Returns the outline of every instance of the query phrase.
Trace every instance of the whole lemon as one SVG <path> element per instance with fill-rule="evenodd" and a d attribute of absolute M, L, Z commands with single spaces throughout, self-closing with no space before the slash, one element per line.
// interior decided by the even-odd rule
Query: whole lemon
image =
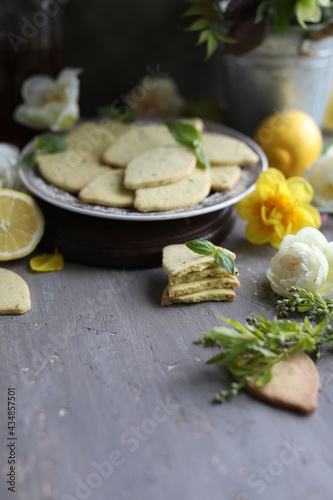
<path fill-rule="evenodd" d="M 322 152 L 323 142 L 323 137 L 320 129 L 312 117 L 300 110 L 289 110 L 281 112 L 277 112 L 271 115 L 261 122 L 257 128 L 254 135 L 255 140 L 265 153 L 268 160 L 269 166 L 277 168 L 283 172 L 286 177 L 302 175 L 306 169 L 316 161 Z"/>

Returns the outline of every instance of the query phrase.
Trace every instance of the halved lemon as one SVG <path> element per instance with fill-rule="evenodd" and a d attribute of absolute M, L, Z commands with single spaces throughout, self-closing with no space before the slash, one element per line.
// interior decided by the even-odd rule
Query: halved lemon
<path fill-rule="evenodd" d="M 40 208 L 32 197 L 24 193 L 9 189 L 0 189 L 0 261 L 6 261 L 20 258 L 30 254 L 36 248 L 42 237 L 44 230 L 44 217 Z"/>

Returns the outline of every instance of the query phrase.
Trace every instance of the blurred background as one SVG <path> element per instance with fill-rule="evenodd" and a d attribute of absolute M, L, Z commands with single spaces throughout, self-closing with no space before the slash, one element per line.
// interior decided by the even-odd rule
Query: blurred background
<path fill-rule="evenodd" d="M 161 71 L 174 79 L 181 93 L 186 99 L 210 97 L 218 99 L 219 93 L 218 70 L 219 62 L 216 56 L 204 63 L 205 51 L 204 47 L 194 47 L 198 34 L 185 32 L 190 20 L 180 18 L 189 4 L 183 0 L 128 0 L 124 2 L 117 0 L 71 0 L 63 7 L 67 65 L 83 67 L 84 71 L 81 76 L 81 103 L 83 113 L 90 115 L 94 113 L 98 105 L 112 101 L 136 85 L 147 73 L 146 66 L 153 68 L 160 67 Z"/>
<path fill-rule="evenodd" d="M 18 0 L 1 0 L 0 7 L 0 99 L 2 107 L 0 122 L 0 141 L 10 141 L 19 136 L 24 144 L 34 133 L 12 122 L 12 112 L 21 101 L 20 89 L 24 79 L 38 73 L 56 76 L 63 66 L 83 68 L 80 77 L 80 101 L 81 115 L 85 117 L 95 116 L 98 106 L 110 104 L 131 90 L 149 73 L 148 66 L 155 74 L 159 72 L 174 79 L 181 95 L 186 99 L 207 99 L 218 102 L 220 97 L 220 67 L 218 54 L 206 63 L 204 46 L 196 47 L 197 33 L 185 32 L 190 20 L 181 17 L 189 4 L 183 0 L 129 0 L 125 2 L 117 0 Z"/>

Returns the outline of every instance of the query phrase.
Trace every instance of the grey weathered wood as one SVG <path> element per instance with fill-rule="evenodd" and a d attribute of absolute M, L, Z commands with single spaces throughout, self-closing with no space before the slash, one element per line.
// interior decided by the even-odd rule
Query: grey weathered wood
<path fill-rule="evenodd" d="M 210 404 L 213 394 L 229 382 L 229 377 L 222 367 L 204 365 L 211 352 L 193 344 L 201 332 L 218 324 L 218 315 L 244 320 L 249 315 L 275 316 L 274 297 L 264 276 L 275 250 L 267 246 L 252 246 L 244 239 L 244 224 L 240 219 L 223 244 L 236 253 L 241 285 L 234 303 L 208 303 L 160 307 L 160 298 L 167 279 L 161 268 L 134 271 L 95 268 L 67 262 L 63 271 L 47 274 L 33 274 L 28 267 L 28 259 L 4 264 L 8 268 L 16 271 L 29 283 L 32 299 L 32 310 L 21 316 L 4 316 L 0 318 L 1 443 L 0 456 L 1 469 L 0 498 L 26 500 L 89 498 L 96 500 L 165 500 L 171 498 L 194 500 L 206 498 L 229 500 L 253 500 L 257 498 L 322 500 L 331 498 L 333 454 L 332 420 L 333 380 L 333 358 L 328 349 L 318 363 L 322 384 L 317 412 L 305 417 L 267 405 L 244 393 L 222 406 Z M 18 474 L 17 493 L 8 493 L 6 483 L 7 387 L 16 386 L 17 400 Z M 109 477 L 97 476 L 94 464 L 112 460 L 116 464 L 103 473 Z M 333 239 L 333 222 L 331 218 L 321 229 L 328 239 Z M 91 491 L 76 493 L 77 479 L 92 485 Z M 293 455 L 287 448 L 297 445 Z"/>

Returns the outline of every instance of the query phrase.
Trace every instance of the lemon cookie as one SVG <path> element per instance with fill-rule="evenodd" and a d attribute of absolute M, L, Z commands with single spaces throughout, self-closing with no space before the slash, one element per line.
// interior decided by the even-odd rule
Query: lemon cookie
<path fill-rule="evenodd" d="M 82 156 L 86 156 L 90 155 L 95 157 L 99 160 L 102 154 L 109 145 L 113 143 L 116 139 L 115 135 L 104 125 L 92 122 L 84 122 L 64 137 L 69 147 Z"/>
<path fill-rule="evenodd" d="M 229 166 L 212 166 L 211 170 L 212 186 L 212 190 L 217 191 L 222 191 L 229 190 L 233 188 L 237 185 L 241 178 L 241 169 L 238 165 Z"/>
<path fill-rule="evenodd" d="M 213 255 L 201 255 L 196 253 L 191 250 L 184 244 L 175 244 L 164 247 L 162 257 L 162 266 L 167 275 L 181 277 L 190 272 L 200 272 L 208 268 L 212 271 L 214 269 L 221 268 L 214 259 Z M 226 249 L 223 250 L 227 251 L 234 260 L 236 256 L 234 253 Z M 221 248 L 220 246 L 215 248 Z"/>
<path fill-rule="evenodd" d="M 40 173 L 45 180 L 59 188 L 63 189 L 72 193 L 78 193 L 86 184 L 99 175 L 109 170 L 109 168 L 104 166 L 100 166 L 96 158 L 89 156 L 81 156 L 74 150 L 69 149 L 63 152 L 53 154 L 39 155 L 37 158 L 37 163 Z"/>
<path fill-rule="evenodd" d="M 208 157 L 212 165 L 247 165 L 255 163 L 259 160 L 259 156 L 244 142 L 236 138 L 230 136 L 213 133 L 202 133 L 203 145 L 203 149 Z"/>
<path fill-rule="evenodd" d="M 124 187 L 124 169 L 112 169 L 96 178 L 86 185 L 79 193 L 79 197 L 83 202 L 94 203 L 102 205 L 118 207 L 132 207 L 134 200 L 134 192 Z"/>
<path fill-rule="evenodd" d="M 144 212 L 173 210 L 193 205 L 203 200 L 209 194 L 211 186 L 211 182 L 210 169 L 205 169 L 195 168 L 193 172 L 187 177 L 181 180 L 168 185 L 155 187 L 141 188 L 136 191 L 134 206 L 137 210 Z"/>
<path fill-rule="evenodd" d="M 30 292 L 27 283 L 19 275 L 12 271 L 0 267 L 0 315 L 11 314 L 21 314 L 27 312 L 31 307 Z"/>
<path fill-rule="evenodd" d="M 194 169 L 196 165 L 196 156 L 186 147 L 176 146 L 161 146 L 154 148 L 142 153 L 129 162 L 125 170 L 125 174 L 124 183 L 127 188 L 134 189 L 145 187 L 159 186 L 175 182 L 189 175 Z"/>

